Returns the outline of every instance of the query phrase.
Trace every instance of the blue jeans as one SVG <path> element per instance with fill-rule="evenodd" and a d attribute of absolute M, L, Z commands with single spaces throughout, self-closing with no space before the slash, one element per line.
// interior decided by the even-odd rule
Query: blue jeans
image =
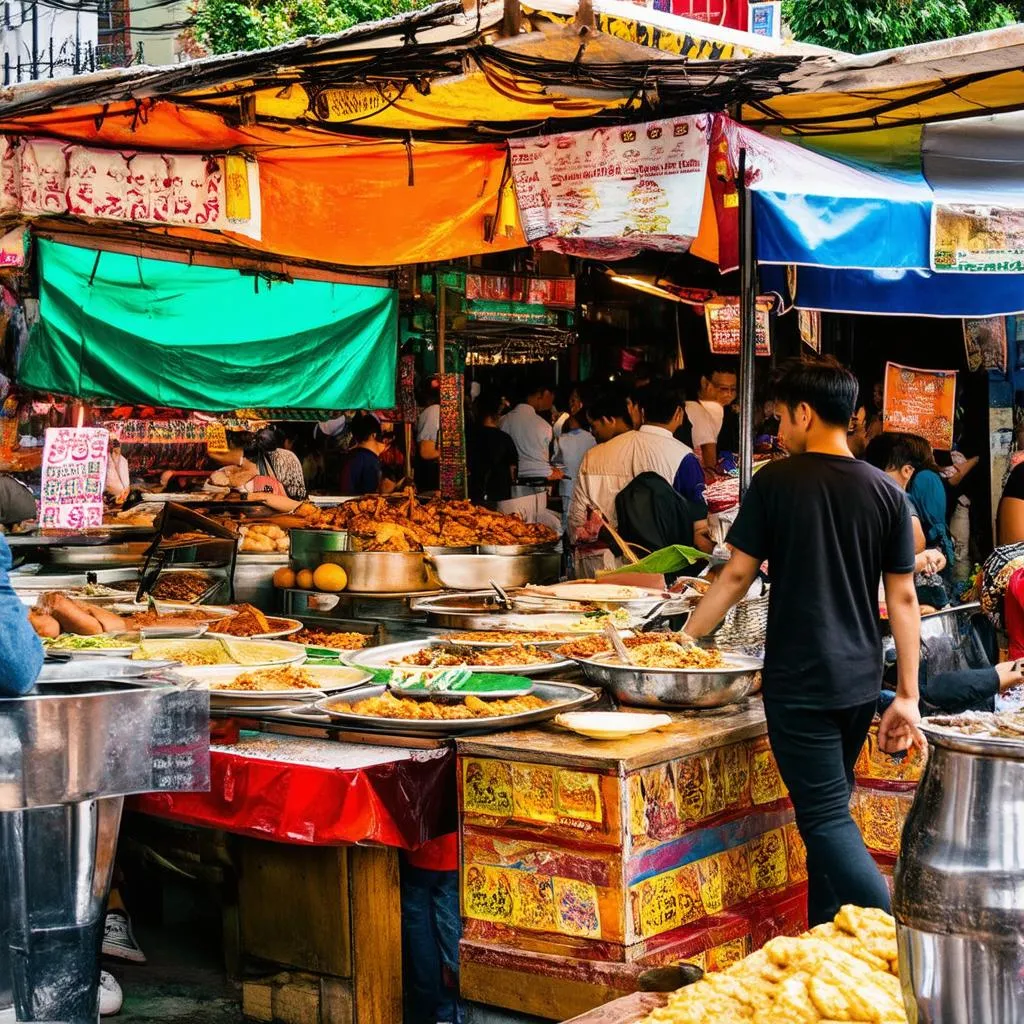
<path fill-rule="evenodd" d="M 447 872 L 428 870 L 410 866 L 403 857 L 401 865 L 401 894 L 405 1024 L 434 1024 L 438 1022 L 461 1024 L 463 1017 L 457 989 L 459 944 L 461 928 L 457 871 Z M 455 982 L 454 988 L 445 982 L 445 970 Z"/>
<path fill-rule="evenodd" d="M 876 701 L 846 709 L 819 710 L 794 707 L 764 700 L 770 745 L 794 807 L 797 826 L 807 851 L 808 889 L 808 915 L 810 927 L 832 920 L 843 904 L 890 909 L 889 889 L 865 845 L 849 806 L 854 784 L 854 767 L 875 713 Z"/>

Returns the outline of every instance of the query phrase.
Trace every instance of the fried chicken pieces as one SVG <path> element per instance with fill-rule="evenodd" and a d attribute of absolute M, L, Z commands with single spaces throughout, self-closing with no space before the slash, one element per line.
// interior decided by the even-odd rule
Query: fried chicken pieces
<path fill-rule="evenodd" d="M 320 528 L 347 529 L 356 541 L 356 547 L 364 550 L 398 552 L 420 551 L 425 546 L 459 547 L 480 544 L 518 545 L 552 543 L 556 538 L 555 534 L 543 525 L 525 523 L 517 517 L 494 512 L 465 501 L 434 501 L 424 504 L 409 496 L 373 496 L 347 502 L 333 509 L 318 510 L 311 524 Z"/>
<path fill-rule="evenodd" d="M 641 1024 L 710 1024 L 717 1021 L 756 1024 L 908 1024 L 897 974 L 897 951 L 894 919 L 880 910 L 843 906 L 832 924 L 819 926 L 799 938 L 781 937 L 769 941 L 764 947 L 721 973 L 707 975 L 704 979 L 673 994 L 666 1006 L 653 1011 Z"/>

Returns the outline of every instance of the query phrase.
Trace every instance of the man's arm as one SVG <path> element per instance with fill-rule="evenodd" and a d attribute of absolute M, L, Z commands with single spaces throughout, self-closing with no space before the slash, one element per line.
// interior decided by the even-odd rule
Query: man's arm
<path fill-rule="evenodd" d="M 440 457 L 440 452 L 435 440 L 422 440 L 418 442 L 418 452 L 421 459 L 425 461 L 437 461 Z"/>
<path fill-rule="evenodd" d="M 889 621 L 896 648 L 898 677 L 896 698 L 883 715 L 879 728 L 879 741 L 881 749 L 889 754 L 904 751 L 913 745 L 924 750 L 925 742 L 917 727 L 920 721 L 918 679 L 920 659 L 920 612 L 912 573 L 885 573 L 883 578 Z"/>
<path fill-rule="evenodd" d="M 743 552 L 733 548 L 731 558 L 709 590 L 693 612 L 683 630 L 694 639 L 704 637 L 720 623 L 728 611 L 744 597 L 757 575 L 761 562 Z"/>

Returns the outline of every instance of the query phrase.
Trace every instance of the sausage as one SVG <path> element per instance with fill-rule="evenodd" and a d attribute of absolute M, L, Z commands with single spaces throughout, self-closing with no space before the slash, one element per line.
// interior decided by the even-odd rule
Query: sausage
<path fill-rule="evenodd" d="M 38 636 L 46 638 L 57 638 L 61 631 L 59 622 L 51 615 L 30 610 L 28 616 L 31 625 Z"/>
<path fill-rule="evenodd" d="M 81 610 L 85 611 L 99 622 L 104 632 L 122 632 L 126 629 L 126 625 L 123 619 L 115 614 L 103 608 L 82 605 L 75 602 Z"/>
<path fill-rule="evenodd" d="M 104 632 L 100 622 L 74 602 L 62 595 L 52 597 L 51 606 L 51 612 L 53 616 L 61 626 L 62 631 L 87 636 L 97 635 Z"/>

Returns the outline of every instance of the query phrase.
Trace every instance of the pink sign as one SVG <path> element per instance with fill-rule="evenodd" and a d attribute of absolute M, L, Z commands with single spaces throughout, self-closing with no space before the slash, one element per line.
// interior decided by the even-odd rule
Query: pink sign
<path fill-rule="evenodd" d="M 48 428 L 45 433 L 39 512 L 40 527 L 47 528 L 81 530 L 101 526 L 103 518 L 103 496 L 108 454 L 108 430 L 96 428 Z"/>

